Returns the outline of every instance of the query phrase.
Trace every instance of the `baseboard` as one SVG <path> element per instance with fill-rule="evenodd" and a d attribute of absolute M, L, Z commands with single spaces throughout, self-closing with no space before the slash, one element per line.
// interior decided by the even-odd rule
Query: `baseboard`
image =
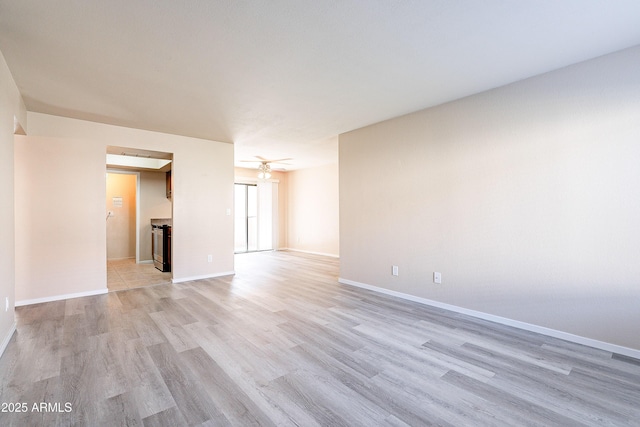
<path fill-rule="evenodd" d="M 634 358 L 640 360 L 640 350 L 609 343 L 561 331 L 486 313 L 432 300 L 411 295 L 350 280 L 349 279 L 339 278 L 339 283 L 366 289 L 411 301 L 435 307 L 481 319 L 552 337 L 622 355 Z"/>
<path fill-rule="evenodd" d="M 76 298 L 82 297 L 99 295 L 108 293 L 108 289 L 103 289 L 92 291 L 77 293 L 60 295 L 42 298 L 33 299 L 16 301 L 15 305 L 16 307 L 21 306 L 36 304 L 55 301 Z"/>
<path fill-rule="evenodd" d="M 303 253 L 315 255 L 325 256 L 335 258 L 339 258 L 339 255 L 319 252 L 302 250 L 293 248 L 279 248 L 278 251 L 290 251 Z"/>
<path fill-rule="evenodd" d="M 182 278 L 173 278 L 171 283 L 175 284 L 185 282 L 205 279 L 214 278 L 225 276 L 235 275 L 235 271 L 228 271 L 230 272 L 226 272 L 216 273 L 208 275 L 194 276 Z"/>
<path fill-rule="evenodd" d="M 16 322 L 14 321 L 10 329 L 8 334 L 5 337 L 0 344 L 0 357 L 3 355 L 12 337 L 16 330 Z"/>
<path fill-rule="evenodd" d="M 153 260 L 141 260 L 143 261 L 139 261 L 138 264 L 153 264 Z"/>

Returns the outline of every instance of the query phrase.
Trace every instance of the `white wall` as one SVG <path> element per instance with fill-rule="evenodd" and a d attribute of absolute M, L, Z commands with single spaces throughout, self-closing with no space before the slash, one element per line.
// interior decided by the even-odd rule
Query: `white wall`
<path fill-rule="evenodd" d="M 0 205 L 0 266 L 0 354 L 4 349 L 14 328 L 15 280 L 14 229 L 14 122 L 14 116 L 22 127 L 26 129 L 26 111 L 20 94 L 2 54 L 0 52 L 0 192 L 2 199 Z M 5 304 L 7 297 L 9 301 L 9 308 L 5 311 Z"/>
<path fill-rule="evenodd" d="M 52 296 L 99 291 L 106 288 L 106 191 L 104 151 L 86 141 L 32 136 L 16 137 L 15 153 L 16 273 L 16 299 L 18 303 Z"/>
<path fill-rule="evenodd" d="M 292 171 L 288 173 L 288 210 L 289 214 L 288 231 L 288 245 L 290 249 L 335 256 L 339 255 L 339 204 L 338 163 L 323 166 Z"/>
<path fill-rule="evenodd" d="M 635 349 L 640 349 L 640 189 L 640 46 L 474 96 L 340 135 L 340 234 L 341 278 Z M 443 285 L 432 283 L 432 272 L 442 272 Z M 399 265 L 399 277 L 391 276 L 391 265 Z"/>
<path fill-rule="evenodd" d="M 226 216 L 226 209 L 233 206 L 233 148 L 230 144 L 114 126 L 29 112 L 29 135 L 23 142 L 23 152 L 16 164 L 16 186 L 32 186 L 17 203 L 15 211 L 27 212 L 31 206 L 38 209 L 20 221 L 20 227 L 16 229 L 16 246 L 22 248 L 17 253 L 17 298 L 29 300 L 106 289 L 105 164 L 106 146 L 113 145 L 173 153 L 173 280 L 177 281 L 227 274 L 233 272 L 233 216 Z M 72 205 L 78 215 L 70 218 L 64 214 Z M 46 228 L 53 218 L 58 228 Z M 31 230 L 49 230 L 47 234 L 35 234 Z M 206 261 L 209 254 L 213 255 L 213 263 Z M 48 153 L 46 160 L 37 152 Z"/>

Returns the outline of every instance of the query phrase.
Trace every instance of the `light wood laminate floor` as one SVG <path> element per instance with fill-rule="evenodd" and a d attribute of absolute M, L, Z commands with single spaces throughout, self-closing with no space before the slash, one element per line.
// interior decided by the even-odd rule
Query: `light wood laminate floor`
<path fill-rule="evenodd" d="M 27 412 L 0 412 L 0 426 L 74 425 L 243 426 L 406 426 L 441 425 L 464 426 L 614 426 L 640 425 L 640 361 L 441 310 L 337 283 L 338 259 L 284 252 L 236 255 L 236 276 L 177 284 L 158 285 L 95 296 L 21 307 L 16 312 L 18 328 L 0 361 L 1 403 L 27 404 Z M 50 406 L 43 412 L 33 411 L 42 401 Z"/>

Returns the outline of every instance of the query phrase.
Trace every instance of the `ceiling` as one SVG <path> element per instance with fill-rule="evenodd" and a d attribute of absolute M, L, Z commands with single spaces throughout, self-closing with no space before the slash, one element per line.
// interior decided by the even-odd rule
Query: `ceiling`
<path fill-rule="evenodd" d="M 267 158 L 291 158 L 291 169 L 314 166 L 337 161 L 337 135 L 366 125 L 497 87 L 640 43 L 640 3 L 636 0 L 465 0 L 333 0 L 205 1 L 143 0 L 80 1 L 0 0 L 0 46 L 28 110 L 130 127 L 235 143 L 236 161 L 261 156 Z"/>

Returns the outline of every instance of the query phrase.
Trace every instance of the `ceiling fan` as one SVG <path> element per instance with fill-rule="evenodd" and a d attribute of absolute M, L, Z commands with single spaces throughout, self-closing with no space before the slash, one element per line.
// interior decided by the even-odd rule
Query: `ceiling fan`
<path fill-rule="evenodd" d="M 290 163 L 286 163 L 286 161 L 290 160 L 294 160 L 292 158 L 270 159 L 265 158 L 260 156 L 254 156 L 254 157 L 259 160 L 240 160 L 240 162 L 249 163 L 259 163 L 265 165 L 277 164 L 282 165 L 290 165 Z M 274 170 L 279 170 L 277 169 L 285 170 L 285 168 L 274 168 Z"/>
<path fill-rule="evenodd" d="M 254 157 L 259 160 L 240 160 L 240 162 L 266 163 L 268 164 L 277 163 L 282 164 L 289 165 L 289 163 L 285 163 L 283 162 L 290 160 L 294 160 L 291 158 L 271 159 L 267 159 L 263 157 L 259 156 L 254 156 Z"/>
<path fill-rule="evenodd" d="M 292 158 L 272 159 L 267 159 L 263 157 L 259 156 L 255 156 L 255 158 L 260 160 L 240 160 L 240 162 L 257 163 L 261 163 L 258 167 L 258 178 L 263 179 L 269 179 L 271 176 L 271 170 L 272 172 L 271 164 L 290 165 L 289 163 L 284 162 L 288 160 L 292 160 Z M 278 170 L 285 171 L 285 168 L 273 168 L 273 170 Z"/>

